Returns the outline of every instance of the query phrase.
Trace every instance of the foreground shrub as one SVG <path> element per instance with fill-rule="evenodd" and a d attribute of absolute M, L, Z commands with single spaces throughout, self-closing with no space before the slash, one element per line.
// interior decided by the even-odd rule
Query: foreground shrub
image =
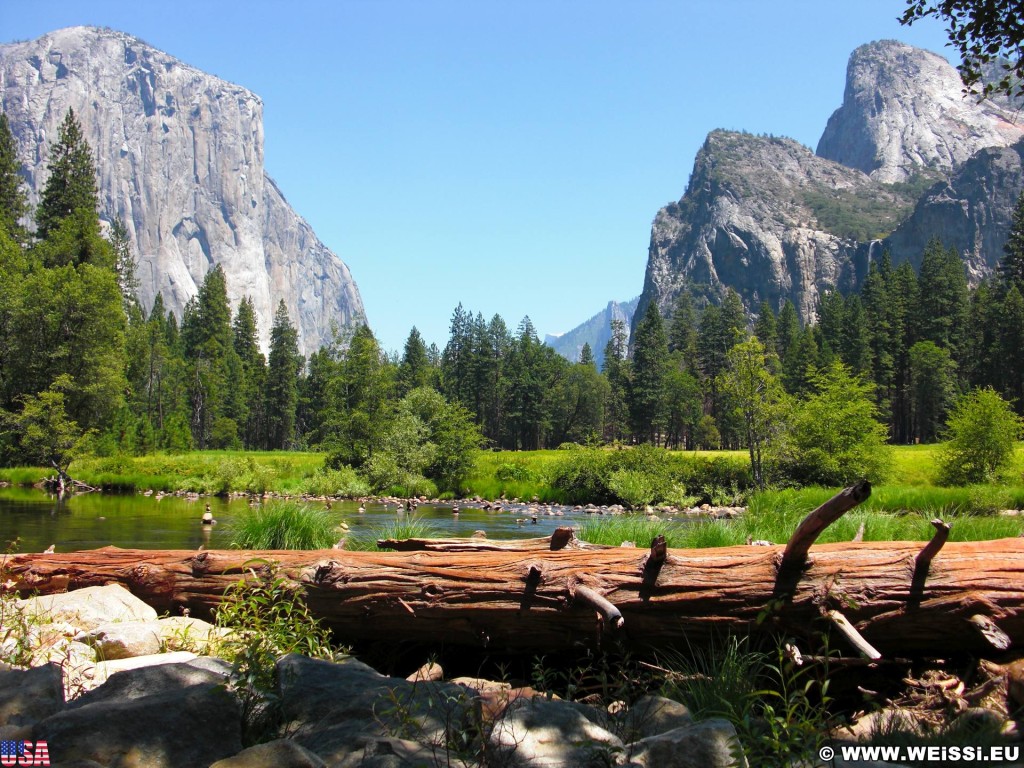
<path fill-rule="evenodd" d="M 299 653 L 312 658 L 334 659 L 335 651 L 331 646 L 329 633 L 309 612 L 300 592 L 278 575 L 259 579 L 252 570 L 252 578 L 240 581 L 227 589 L 216 613 L 216 625 L 226 631 L 217 648 L 217 655 L 231 663 L 230 684 L 242 704 L 244 744 L 253 744 L 272 734 L 280 718 L 280 702 L 276 693 L 275 664 L 280 656 L 290 653 Z"/>
<path fill-rule="evenodd" d="M 251 509 L 239 517 L 233 525 L 232 546 L 245 549 L 329 549 L 338 539 L 335 520 L 327 510 L 291 502 L 270 502 L 270 503 Z"/>
<path fill-rule="evenodd" d="M 947 442 L 941 447 L 938 456 L 940 485 L 959 485 L 987 482 L 1000 470 L 1008 466 L 1012 458 L 1015 442 L 1021 434 L 1024 423 L 1013 411 L 1010 404 L 991 388 L 974 390 L 960 398 L 947 421 L 946 434 Z"/>

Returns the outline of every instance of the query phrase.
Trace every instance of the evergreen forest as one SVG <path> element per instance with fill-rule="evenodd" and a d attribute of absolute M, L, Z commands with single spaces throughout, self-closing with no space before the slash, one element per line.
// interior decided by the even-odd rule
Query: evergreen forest
<path fill-rule="evenodd" d="M 1024 401 L 1024 197 L 1018 204 L 998 274 L 971 289 L 960 256 L 936 240 L 927 245 L 917 272 L 907 263 L 874 262 L 859 293 L 823 295 L 814 324 L 802 325 L 794 305 L 762 306 L 751 317 L 734 291 L 719 304 L 704 303 L 693 290 L 680 291 L 667 314 L 650 304 L 628 338 L 625 326 L 615 325 L 599 371 L 587 346 L 574 364 L 541 343 L 528 316 L 511 329 L 503 318 L 455 307 L 445 348 L 427 344 L 414 326 L 400 352 L 387 354 L 367 325 L 348 330 L 306 359 L 300 355 L 295 327 L 282 301 L 274 317 L 268 354 L 262 352 L 253 304 L 245 298 L 232 311 L 223 270 L 213 267 L 178 320 L 158 295 L 148 312 L 139 303 L 131 242 L 123 222 L 101 223 L 94 158 L 72 111 L 60 127 L 38 206 L 30 211 L 8 122 L 0 114 L 0 463 L 66 467 L 78 455 L 138 454 L 199 449 L 312 449 L 326 452 L 330 466 L 358 469 L 379 490 L 422 476 L 456 492 L 477 447 L 523 451 L 577 445 L 651 444 L 674 449 L 748 449 L 755 481 L 843 482 L 801 466 L 800 430 L 824 452 L 841 450 L 842 426 L 815 432 L 815 425 L 834 420 L 872 441 L 900 444 L 941 441 L 958 398 L 976 390 L 990 391 L 1019 412 Z M 860 475 L 873 474 L 869 448 L 856 466 Z"/>

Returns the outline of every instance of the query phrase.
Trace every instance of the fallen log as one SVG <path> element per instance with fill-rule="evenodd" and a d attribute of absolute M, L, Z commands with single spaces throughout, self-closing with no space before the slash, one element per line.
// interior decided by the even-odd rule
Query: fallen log
<path fill-rule="evenodd" d="M 703 643 L 728 631 L 741 633 L 783 630 L 797 637 L 832 631 L 828 611 L 839 611 L 883 657 L 992 650 L 977 628 L 978 616 L 986 617 L 1016 648 L 1024 645 L 1024 539 L 1009 539 L 975 543 L 947 543 L 930 563 L 927 579 L 916 594 L 911 591 L 920 542 L 841 543 L 816 546 L 790 593 L 780 599 L 776 590 L 782 547 L 734 547 L 699 550 L 670 550 L 653 566 L 649 550 L 617 548 L 581 551 L 493 552 L 199 551 L 156 551 L 109 548 L 63 554 L 9 555 L 1 577 L 24 595 L 118 582 L 160 611 L 211 615 L 226 587 L 254 571 L 266 572 L 272 567 L 302 588 L 312 612 L 336 630 L 340 640 L 403 640 L 430 643 L 444 642 L 501 650 L 552 652 L 614 639 L 630 647 L 646 648 Z M 619 613 L 603 615 L 587 597 L 598 595 Z M 838 632 L 833 647 L 844 647 Z"/>
<path fill-rule="evenodd" d="M 384 539 L 376 541 L 378 548 L 405 552 L 414 551 L 449 552 L 531 551 L 588 550 L 611 548 L 607 546 L 594 544 L 578 539 L 572 527 L 561 527 L 556 529 L 551 536 L 522 539 L 490 540 L 483 538 L 436 538 Z"/>

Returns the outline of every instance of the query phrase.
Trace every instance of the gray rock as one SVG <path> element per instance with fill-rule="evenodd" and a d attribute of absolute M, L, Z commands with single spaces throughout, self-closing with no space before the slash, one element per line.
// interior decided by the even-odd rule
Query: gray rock
<path fill-rule="evenodd" d="M 341 761 L 333 764 L 332 768 L 468 768 L 472 763 L 466 763 L 446 753 L 443 749 L 428 747 L 413 741 L 396 738 L 376 738 L 367 742 L 361 752 L 351 754 Z"/>
<path fill-rule="evenodd" d="M 195 666 L 193 663 L 172 663 L 121 671 L 113 674 L 101 685 L 69 703 L 68 708 L 75 708 L 106 701 L 128 701 L 152 695 L 190 688 L 197 685 L 205 685 L 210 686 L 224 683 L 227 671 L 214 671 Z"/>
<path fill-rule="evenodd" d="M 80 631 L 88 631 L 110 622 L 155 621 L 157 617 L 156 611 L 122 586 L 114 584 L 100 587 L 89 587 L 68 592 L 30 598 L 19 603 L 28 615 L 43 618 L 52 623 L 61 622 L 74 626 Z"/>
<path fill-rule="evenodd" d="M 861 172 L 817 156 L 794 140 L 714 130 L 698 153 L 685 197 L 658 212 L 652 227 L 644 289 L 634 315 L 634 325 L 654 300 L 665 314 L 671 309 L 675 297 L 683 288 L 701 285 L 709 298 L 722 298 L 729 286 L 736 290 L 748 308 L 755 311 L 763 300 L 778 308 L 789 298 L 804 321 L 813 320 L 823 290 L 855 286 L 866 257 L 865 247 L 818 222 L 812 202 L 837 196 L 878 201 L 890 219 L 876 222 L 880 231 L 889 232 L 913 209 L 914 198 L 908 193 L 876 182 Z"/>
<path fill-rule="evenodd" d="M 180 650 L 202 652 L 208 647 L 209 643 L 219 637 L 221 632 L 218 628 L 207 622 L 193 617 L 177 616 L 158 619 L 159 634 L 165 649 L 172 651 Z"/>
<path fill-rule="evenodd" d="M 665 733 L 635 742 L 627 748 L 631 766 L 641 766 L 645 768 L 744 768 L 748 763 L 743 755 L 734 726 L 724 719 L 712 718 L 674 729 Z"/>
<path fill-rule="evenodd" d="M 34 729 L 34 739 L 47 741 L 53 765 L 63 765 L 73 759 L 88 759 L 113 768 L 208 768 L 213 762 L 241 752 L 241 717 L 237 700 L 221 686 L 200 685 L 124 701 L 118 700 L 101 701 L 62 712 L 37 724 Z"/>
<path fill-rule="evenodd" d="M 97 163 L 100 209 L 125 222 L 138 262 L 140 297 L 148 309 L 158 291 L 177 316 L 214 264 L 224 267 L 231 304 L 248 295 L 253 301 L 264 349 L 267 345 L 277 303 L 283 299 L 298 333 L 300 350 L 306 355 L 330 341 L 332 322 L 343 328 L 365 320 L 359 292 L 346 265 L 317 238 L 310 226 L 292 210 L 264 168 L 262 101 L 249 90 L 200 71 L 128 35 L 108 29 L 75 27 L 52 32 L 36 40 L 0 45 L 0 106 L 8 116 L 26 172 L 29 196 L 34 205 L 45 180 L 49 148 L 69 107 L 74 109 Z"/>
<path fill-rule="evenodd" d="M 93 670 L 92 683 L 90 687 L 94 688 L 104 683 L 110 676 L 123 671 L 148 667 L 171 664 L 187 663 L 196 659 L 196 655 L 189 652 L 180 651 L 176 652 L 162 653 L 97 662 Z"/>
<path fill-rule="evenodd" d="M 108 623 L 77 635 L 74 639 L 95 649 L 98 658 L 102 660 L 112 660 L 151 655 L 160 653 L 163 647 L 160 626 L 156 620 L 151 622 L 124 622 Z"/>
<path fill-rule="evenodd" d="M 292 741 L 285 739 L 280 739 L 251 747 L 233 756 L 216 762 L 209 768 L 324 768 L 325 764 L 317 755 Z"/>
<path fill-rule="evenodd" d="M 553 768 L 565 766 L 607 765 L 622 754 L 624 746 L 621 739 L 593 722 L 568 703 L 537 698 L 518 699 L 510 704 L 495 724 L 489 736 L 490 747 L 506 759 L 509 765 L 533 768 Z"/>
<path fill-rule="evenodd" d="M 817 147 L 817 154 L 868 174 L 882 182 L 905 181 L 924 168 L 947 173 L 983 148 L 1009 146 L 1024 136 L 1024 128 L 1013 105 L 1000 98 L 980 100 L 962 95 L 963 85 L 958 72 L 944 57 L 889 39 L 860 46 L 850 55 L 843 104 L 831 117 Z"/>
<path fill-rule="evenodd" d="M 61 711 L 64 707 L 63 674 L 58 664 L 50 663 L 26 670 L 10 670 L 0 671 L 0 726 L 19 726 L 30 725 L 49 717 Z"/>
<path fill-rule="evenodd" d="M 977 153 L 956 170 L 946 182 L 935 185 L 919 200 L 911 216 L 886 239 L 883 247 L 889 250 L 895 264 L 906 260 L 919 270 L 924 249 L 931 238 L 939 237 L 945 247 L 955 249 L 963 258 L 970 282 L 974 284 L 993 273 L 1002 257 L 1017 199 L 1024 190 L 1024 143 L 1019 142 L 1011 147 L 986 149 Z"/>
<path fill-rule="evenodd" d="M 311 659 L 293 654 L 283 658 L 277 663 L 278 693 L 286 726 L 295 741 L 321 756 L 327 762 L 337 762 L 365 749 L 373 739 L 394 737 L 412 740 L 425 745 L 442 745 L 470 733 L 477 708 L 471 691 L 461 686 L 434 682 L 411 683 L 405 680 L 383 676 L 354 658 L 335 663 Z"/>
<path fill-rule="evenodd" d="M 632 740 L 650 737 L 692 724 L 693 717 L 689 709 L 683 704 L 674 700 L 654 695 L 648 695 L 636 700 L 620 717 L 622 732 L 626 734 L 625 738 Z"/>

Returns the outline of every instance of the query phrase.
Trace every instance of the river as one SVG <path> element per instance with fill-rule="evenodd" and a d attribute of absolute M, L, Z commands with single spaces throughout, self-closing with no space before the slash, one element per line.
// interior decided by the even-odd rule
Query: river
<path fill-rule="evenodd" d="M 154 495 L 85 493 L 61 499 L 36 489 L 0 488 L 0 547 L 20 552 L 39 552 L 52 545 L 58 553 L 113 545 L 124 548 L 169 549 L 229 548 L 232 536 L 232 521 L 248 510 L 248 500 L 212 497 L 188 498 L 170 495 L 159 499 Z M 414 514 L 437 529 L 437 537 L 468 537 L 478 530 L 484 530 L 489 538 L 507 539 L 549 535 L 557 527 L 577 523 L 587 515 L 581 510 L 540 506 L 536 524 L 530 521 L 530 515 L 522 509 L 503 512 L 488 511 L 470 506 L 459 506 L 459 515 L 454 515 L 450 504 L 421 504 Z M 358 502 L 332 502 L 331 514 L 350 527 L 347 535 L 377 539 L 384 527 L 399 518 L 394 504 L 368 503 L 360 515 Z M 203 526 L 199 521 L 208 502 L 217 523 L 213 526 Z"/>

